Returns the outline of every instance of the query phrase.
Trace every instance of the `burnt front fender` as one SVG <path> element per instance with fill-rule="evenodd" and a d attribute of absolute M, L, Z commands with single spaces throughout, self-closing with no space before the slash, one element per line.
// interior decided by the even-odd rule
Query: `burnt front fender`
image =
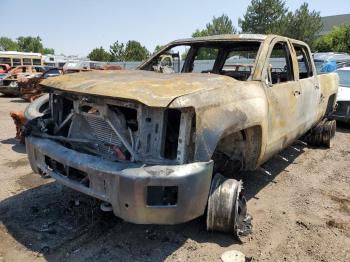
<path fill-rule="evenodd" d="M 210 160 L 218 142 L 227 135 L 255 126 L 259 126 L 262 129 L 260 142 L 261 144 L 258 159 L 260 159 L 265 147 L 266 140 L 267 118 L 268 110 L 267 101 L 264 89 L 259 81 L 243 82 L 234 80 L 228 77 L 222 88 L 200 93 L 193 94 L 177 98 L 170 106 L 174 108 L 179 107 L 186 107 L 191 106 L 195 108 L 196 114 L 196 134 L 195 159 L 198 161 L 206 161 Z"/>

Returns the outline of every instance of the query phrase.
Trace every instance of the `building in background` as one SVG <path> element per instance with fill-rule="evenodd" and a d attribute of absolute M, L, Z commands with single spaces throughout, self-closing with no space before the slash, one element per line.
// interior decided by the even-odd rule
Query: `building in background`
<path fill-rule="evenodd" d="M 47 55 L 43 55 L 43 61 L 45 65 L 52 67 L 62 68 L 67 62 L 72 61 L 83 61 L 90 60 L 87 58 L 83 58 L 76 56 L 66 56 L 62 54 L 60 55 L 53 55 L 49 54 Z"/>
<path fill-rule="evenodd" d="M 0 64 L 6 64 L 12 67 L 20 66 L 25 65 L 42 65 L 42 54 L 40 53 L 23 52 L 11 51 L 0 51 Z"/>

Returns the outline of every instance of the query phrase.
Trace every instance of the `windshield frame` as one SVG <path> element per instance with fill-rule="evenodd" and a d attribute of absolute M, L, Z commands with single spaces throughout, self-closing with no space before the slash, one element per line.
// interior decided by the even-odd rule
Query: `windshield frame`
<path fill-rule="evenodd" d="M 178 41 L 172 42 L 162 48 L 161 50 L 154 54 L 144 62 L 135 69 L 140 70 L 152 71 L 148 69 L 151 68 L 153 61 L 171 49 L 178 46 L 184 46 L 186 45 L 190 47 L 187 55 L 185 60 L 181 60 L 184 64 L 181 69 L 181 73 L 189 73 L 188 70 L 193 59 L 193 55 L 198 47 L 207 46 L 216 47 L 233 45 L 240 43 L 255 43 L 260 45 L 257 50 L 257 54 L 254 61 L 250 76 L 251 77 L 255 76 L 255 71 L 260 54 L 263 48 L 265 39 L 229 39 L 217 40 L 219 39 L 211 40 L 199 40 L 193 39 L 189 41 Z M 216 58 L 214 67 L 220 65 L 218 61 L 220 58 L 220 53 Z M 211 72 L 214 73 L 219 73 L 217 72 Z M 201 74 L 200 72 L 196 74 Z M 249 80 L 254 80 L 253 78 Z"/>

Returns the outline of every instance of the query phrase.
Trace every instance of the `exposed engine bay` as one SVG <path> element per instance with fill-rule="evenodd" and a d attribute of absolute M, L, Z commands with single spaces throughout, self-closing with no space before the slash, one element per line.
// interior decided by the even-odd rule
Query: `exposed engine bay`
<path fill-rule="evenodd" d="M 50 113 L 45 115 L 30 122 L 27 128 L 31 135 L 51 139 L 59 142 L 66 147 L 82 153 L 98 156 L 111 161 L 122 161 L 141 162 L 145 164 L 184 164 L 192 161 L 194 153 L 194 139 L 195 125 L 194 110 L 190 108 L 181 109 L 159 108 L 151 108 L 138 103 L 90 96 L 81 96 L 70 94 L 50 93 Z"/>

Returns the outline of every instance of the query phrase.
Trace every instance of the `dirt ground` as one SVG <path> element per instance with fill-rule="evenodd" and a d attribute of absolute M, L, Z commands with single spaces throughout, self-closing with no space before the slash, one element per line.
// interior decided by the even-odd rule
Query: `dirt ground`
<path fill-rule="evenodd" d="M 14 139 L 15 129 L 9 114 L 10 110 L 23 110 L 27 104 L 18 99 L 0 97 L 0 261 L 165 261 L 220 261 L 220 255 L 225 251 L 235 249 L 243 252 L 250 261 L 350 261 L 350 126 L 338 127 L 334 146 L 331 150 L 312 148 L 298 143 L 280 153 L 288 162 L 279 157 L 275 157 L 263 166 L 272 174 L 269 175 L 261 171 L 242 173 L 248 202 L 248 209 L 253 218 L 253 232 L 239 241 L 227 234 L 211 233 L 206 232 L 203 217 L 187 223 L 174 226 L 136 225 L 124 222 L 110 213 L 105 213 L 99 210 L 97 201 L 61 186 L 49 178 L 44 178 L 32 173 L 27 161 L 24 146 L 18 145 Z"/>

